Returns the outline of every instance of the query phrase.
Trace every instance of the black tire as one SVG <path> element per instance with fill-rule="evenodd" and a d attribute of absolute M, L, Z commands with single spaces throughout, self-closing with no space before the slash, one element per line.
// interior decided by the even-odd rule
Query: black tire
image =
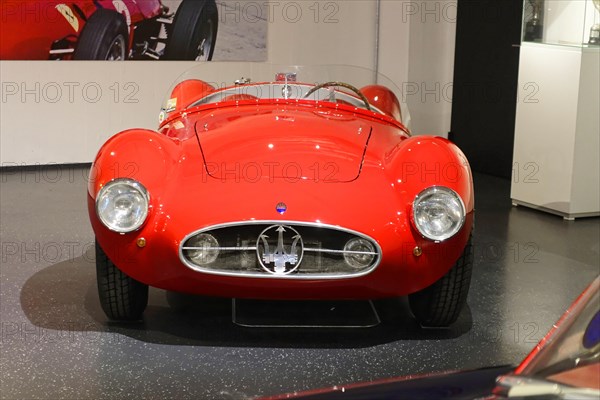
<path fill-rule="evenodd" d="M 470 284 L 472 272 L 473 258 L 472 239 L 470 237 L 461 255 L 455 264 L 447 274 L 430 286 L 418 292 L 409 295 L 409 304 L 412 312 L 420 324 L 425 327 L 446 327 L 454 323 L 458 318 L 466 302 Z"/>
<path fill-rule="evenodd" d="M 128 28 L 124 17 L 115 11 L 103 9 L 98 9 L 87 21 L 80 36 L 75 50 L 73 58 L 77 60 L 126 60 L 128 52 Z"/>
<path fill-rule="evenodd" d="M 104 312 L 111 320 L 122 321 L 134 321 L 140 319 L 148 303 L 148 286 L 126 275 L 122 272 L 112 263 L 98 243 L 96 242 L 95 246 L 96 254 L 96 259 L 97 281 L 100 303 Z"/>
<path fill-rule="evenodd" d="M 197 60 L 208 61 L 212 60 L 217 36 L 218 26 L 218 12 L 215 0 L 183 0 L 177 10 L 169 37 L 165 52 L 165 58 L 169 60 Z"/>

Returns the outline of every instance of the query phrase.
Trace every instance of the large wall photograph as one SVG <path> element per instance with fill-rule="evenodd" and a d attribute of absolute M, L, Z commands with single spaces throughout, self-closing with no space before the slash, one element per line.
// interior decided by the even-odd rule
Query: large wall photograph
<path fill-rule="evenodd" d="M 265 61 L 267 57 L 267 11 L 265 2 L 245 2 L 226 0 L 95 0 L 62 1 L 58 0 L 22 0 L 18 1 L 2 1 L 1 11 L 0 60 L 149 60 L 226 61 Z"/>

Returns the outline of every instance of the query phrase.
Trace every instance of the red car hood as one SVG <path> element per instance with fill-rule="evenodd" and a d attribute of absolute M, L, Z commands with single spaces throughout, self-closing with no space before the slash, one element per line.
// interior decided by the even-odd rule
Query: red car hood
<path fill-rule="evenodd" d="M 266 112 L 248 114 L 217 112 L 196 122 L 196 130 L 204 159 L 206 172 L 214 178 L 226 181 L 237 180 L 247 182 L 256 182 L 262 179 L 284 179 L 291 182 L 302 180 L 337 182 L 350 182 L 358 178 L 371 132 L 371 125 L 351 114 L 334 111 L 310 109 L 312 110 L 273 110 Z"/>

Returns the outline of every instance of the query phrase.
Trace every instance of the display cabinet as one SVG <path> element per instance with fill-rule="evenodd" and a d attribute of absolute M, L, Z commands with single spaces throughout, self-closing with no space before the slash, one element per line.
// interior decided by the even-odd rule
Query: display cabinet
<path fill-rule="evenodd" d="M 525 0 L 525 14 L 519 66 L 519 94 L 516 117 L 511 196 L 514 205 L 528 206 L 560 215 L 567 219 L 600 215 L 600 119 L 598 111 L 600 107 L 600 47 L 594 39 L 599 17 L 597 8 L 600 4 L 587 0 L 563 1 L 553 0 L 547 1 Z"/>
<path fill-rule="evenodd" d="M 557 45 L 572 46 L 580 47 L 589 45 L 594 46 L 600 45 L 600 0 L 524 0 L 523 41 Z"/>

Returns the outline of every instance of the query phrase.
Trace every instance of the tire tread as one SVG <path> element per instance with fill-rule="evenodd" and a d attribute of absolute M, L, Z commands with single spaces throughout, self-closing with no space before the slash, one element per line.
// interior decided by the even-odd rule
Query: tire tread
<path fill-rule="evenodd" d="M 421 291 L 409 295 L 409 302 L 411 310 L 421 325 L 431 327 L 438 327 L 449 326 L 457 320 L 466 301 L 469 289 L 472 274 L 473 256 L 472 238 L 470 237 L 461 255 L 453 267 L 449 270 L 447 274 L 430 286 Z"/>
<path fill-rule="evenodd" d="M 96 260 L 98 289 L 101 306 L 106 314 L 110 319 L 123 321 L 140 319 L 143 312 L 147 305 L 148 297 L 148 286 L 128 276 L 118 269 L 107 256 L 96 241 Z"/>
<path fill-rule="evenodd" d="M 213 44 L 208 59 L 211 60 L 214 52 L 216 38 L 218 30 L 218 12 L 215 0 L 184 0 L 179 6 L 173 23 L 168 45 L 165 51 L 165 55 L 168 60 L 189 60 L 191 56 L 189 53 L 192 39 L 197 28 L 197 22 L 204 13 L 208 19 L 214 18 L 214 33 Z"/>
<path fill-rule="evenodd" d="M 102 53 L 108 51 L 108 48 L 104 49 L 104 45 L 107 37 L 111 40 L 119 34 L 123 34 L 127 43 L 128 35 L 126 22 L 123 16 L 112 10 L 102 9 L 98 9 L 87 21 L 79 37 L 73 58 L 77 60 L 99 60 L 103 59 Z"/>

